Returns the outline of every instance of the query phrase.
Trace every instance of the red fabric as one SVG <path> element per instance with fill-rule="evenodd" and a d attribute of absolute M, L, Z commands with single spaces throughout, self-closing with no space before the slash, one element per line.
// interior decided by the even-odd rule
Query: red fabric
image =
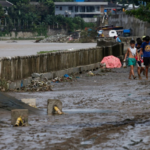
<path fill-rule="evenodd" d="M 142 57 L 140 60 L 142 63 L 144 62 Z M 138 59 L 136 55 L 135 59 L 138 61 Z"/>
<path fill-rule="evenodd" d="M 111 56 L 104 57 L 102 61 L 101 60 L 102 65 L 104 62 L 106 64 L 106 68 L 121 68 L 122 65 L 119 59 L 120 58 L 115 57 L 111 55 Z"/>

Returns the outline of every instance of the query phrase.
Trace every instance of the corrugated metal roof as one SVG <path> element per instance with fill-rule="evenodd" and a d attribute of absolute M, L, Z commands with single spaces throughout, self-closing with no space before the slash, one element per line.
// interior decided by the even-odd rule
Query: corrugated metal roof
<path fill-rule="evenodd" d="M 0 0 L 0 5 L 2 5 L 2 7 L 11 7 L 13 4 L 10 2 L 6 0 L 7 1 L 3 0 Z"/>
<path fill-rule="evenodd" d="M 56 2 L 53 4 L 58 5 L 66 5 L 64 6 L 69 5 L 75 5 L 76 7 L 76 5 L 80 6 L 84 6 L 97 5 L 108 5 L 108 2 Z"/>
<path fill-rule="evenodd" d="M 104 0 L 85 0 L 85 2 L 107 2 Z"/>

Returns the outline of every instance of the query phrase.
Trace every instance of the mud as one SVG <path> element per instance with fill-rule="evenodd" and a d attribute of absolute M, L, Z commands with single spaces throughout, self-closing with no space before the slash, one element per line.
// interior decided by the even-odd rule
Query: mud
<path fill-rule="evenodd" d="M 150 102 L 149 91 L 150 81 L 145 80 L 144 75 L 142 80 L 128 80 L 128 76 L 129 68 L 125 69 L 115 69 L 110 72 L 100 72 L 100 69 L 94 72 L 98 74 L 92 77 L 87 75 L 86 73 L 80 75 L 75 82 L 54 83 L 53 91 L 46 92 L 18 93 L 6 93 L 18 99 L 25 98 L 36 98 L 38 108 L 42 111 L 43 115 L 39 115 L 31 113 L 29 116 L 29 122 L 30 126 L 26 127 L 19 127 L 15 128 L 10 126 L 10 111 L 0 109 L 0 149 L 15 149 L 20 150 L 24 149 L 26 150 L 33 149 L 68 150 L 98 150 L 102 149 L 107 150 L 112 149 L 119 150 L 123 150 L 127 149 L 132 150 L 150 149 L 149 143 L 150 141 Z M 47 116 L 46 113 L 47 103 L 47 99 L 60 99 L 63 104 L 64 115 Z"/>

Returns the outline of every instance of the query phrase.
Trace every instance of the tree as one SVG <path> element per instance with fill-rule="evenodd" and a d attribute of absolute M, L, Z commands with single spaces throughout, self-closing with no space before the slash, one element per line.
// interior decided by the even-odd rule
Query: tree
<path fill-rule="evenodd" d="M 16 0 L 8 0 L 11 2 L 16 5 L 18 2 L 24 3 L 27 4 L 31 1 L 29 0 L 18 0 L 20 1 Z"/>
<path fill-rule="evenodd" d="M 150 15 L 149 17 L 150 9 L 150 3 L 146 3 L 148 4 L 145 6 L 141 5 L 138 9 L 126 11 L 126 14 L 135 16 L 137 18 L 141 20 L 150 22 Z"/>
<path fill-rule="evenodd" d="M 0 4 L 0 17 L 3 17 L 4 16 L 4 12 L 2 6 Z"/>
<path fill-rule="evenodd" d="M 48 8 L 48 14 L 53 15 L 54 15 L 54 8 L 55 10 L 54 2 L 51 0 L 47 0 L 44 2 L 45 6 L 49 7 Z"/>

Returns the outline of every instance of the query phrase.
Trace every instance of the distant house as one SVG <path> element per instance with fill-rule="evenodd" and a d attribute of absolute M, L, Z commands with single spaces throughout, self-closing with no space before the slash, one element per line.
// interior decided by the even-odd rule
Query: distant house
<path fill-rule="evenodd" d="M 122 9 L 123 7 L 117 4 L 113 3 L 111 3 L 109 2 L 107 6 L 104 7 L 105 10 L 110 11 L 114 10 L 115 9 L 117 11 L 122 11 Z"/>
<path fill-rule="evenodd" d="M 62 15 L 66 17 L 76 17 L 78 16 L 84 19 L 86 22 L 96 22 L 97 16 L 99 16 L 104 13 L 104 7 L 108 5 L 108 2 L 57 2 L 53 3 L 55 4 L 55 15 Z M 92 20 L 91 18 L 93 18 L 93 21 Z"/>
<path fill-rule="evenodd" d="M 6 0 L 1 0 L 0 3 L 1 6 L 4 7 L 12 7 L 14 5 L 12 3 Z"/>

